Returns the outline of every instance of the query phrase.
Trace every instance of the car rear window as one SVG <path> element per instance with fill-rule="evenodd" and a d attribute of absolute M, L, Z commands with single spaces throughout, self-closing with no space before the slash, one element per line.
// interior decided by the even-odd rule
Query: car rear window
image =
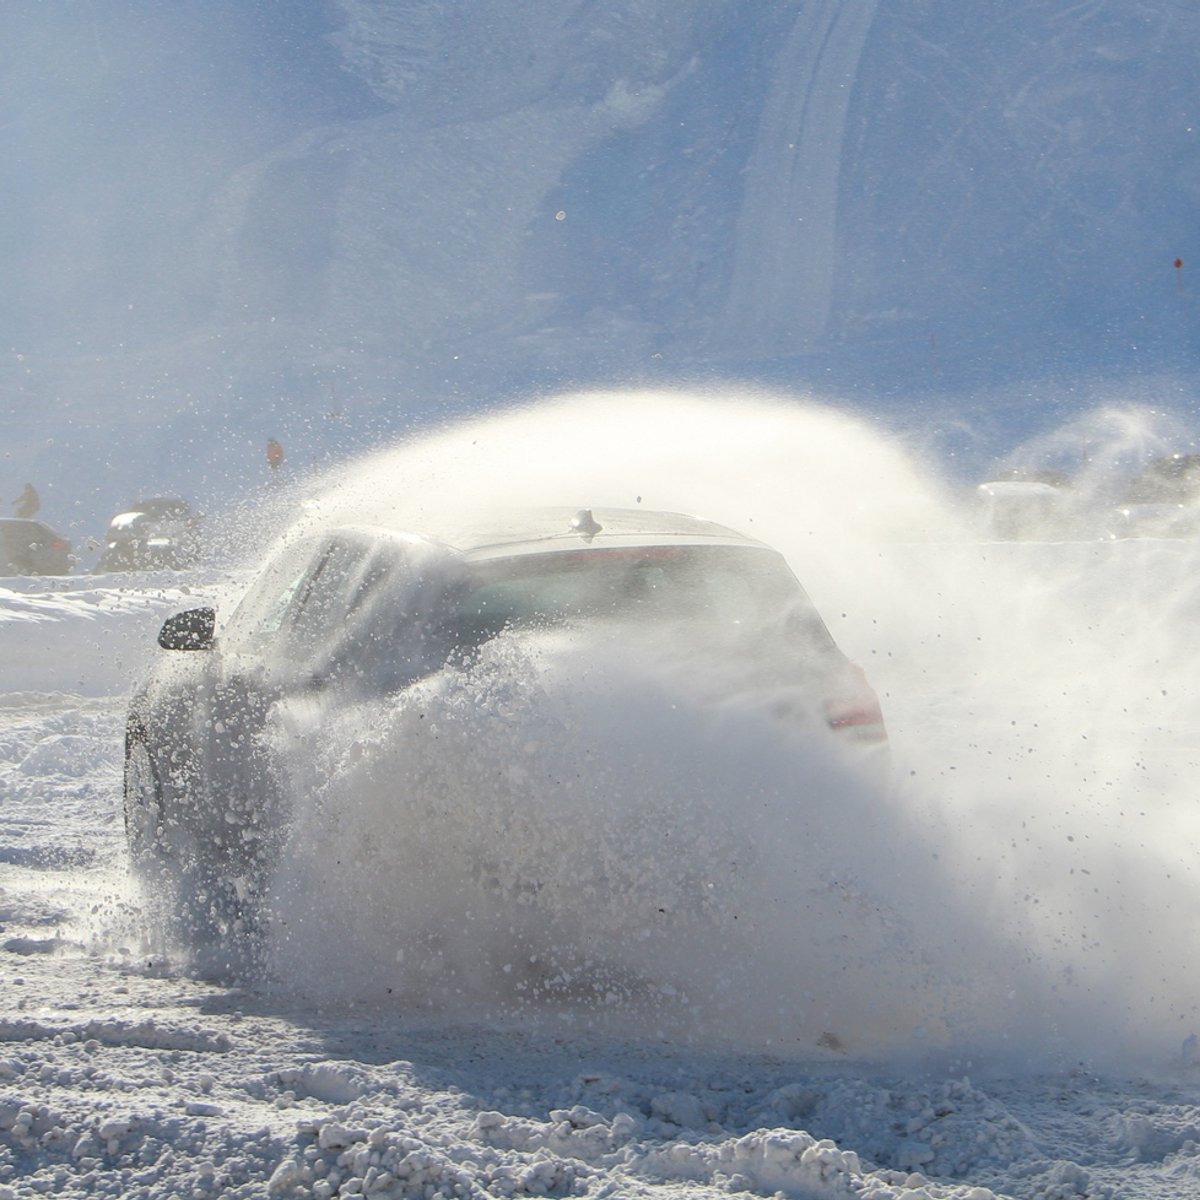
<path fill-rule="evenodd" d="M 621 619 L 707 622 L 727 625 L 766 624 L 800 608 L 805 623 L 814 622 L 813 636 L 830 642 L 829 634 L 782 557 L 772 551 L 747 546 L 690 546 L 610 548 L 551 553 L 471 564 L 466 585 L 455 607 L 457 623 L 465 635 L 474 627 L 479 639 L 506 628 L 526 628 L 575 621 Z"/>

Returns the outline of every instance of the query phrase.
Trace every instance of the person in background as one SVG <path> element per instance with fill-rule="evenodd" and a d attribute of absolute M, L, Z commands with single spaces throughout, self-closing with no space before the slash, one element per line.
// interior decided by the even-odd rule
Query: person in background
<path fill-rule="evenodd" d="M 26 483 L 22 492 L 12 503 L 14 508 L 16 517 L 22 519 L 32 518 L 40 508 L 40 499 L 37 492 L 31 483 Z"/>
<path fill-rule="evenodd" d="M 280 443 L 273 437 L 267 439 L 266 454 L 267 461 L 272 472 L 276 471 L 282 463 L 284 458 L 284 452 Z"/>

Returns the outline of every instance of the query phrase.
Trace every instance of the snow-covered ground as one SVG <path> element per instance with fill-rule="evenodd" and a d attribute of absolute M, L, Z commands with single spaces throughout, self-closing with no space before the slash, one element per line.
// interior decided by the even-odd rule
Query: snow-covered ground
<path fill-rule="evenodd" d="M 1194 853 L 1197 704 L 1191 631 L 1200 594 L 1200 549 L 1192 542 L 981 543 L 902 453 L 840 416 L 742 399 L 732 407 L 660 395 L 649 423 L 642 397 L 575 398 L 452 430 L 368 461 L 309 507 L 321 520 L 388 509 L 400 520 L 503 480 L 518 501 L 550 489 L 590 500 L 693 509 L 757 532 L 787 552 L 845 648 L 866 665 L 884 700 L 895 760 L 887 786 L 806 757 L 752 707 L 712 711 L 688 697 L 621 693 L 623 665 L 531 703 L 480 677 L 442 701 L 437 747 L 411 739 L 402 707 L 355 713 L 291 755 L 300 807 L 276 911 L 279 933 L 260 974 L 235 979 L 199 972 L 193 949 L 163 941 L 125 859 L 120 796 L 123 707 L 164 613 L 226 598 L 235 576 L 214 573 L 0 582 L 0 1196 L 665 1196 L 747 1195 L 886 1200 L 1195 1196 L 1200 1190 L 1200 1017 L 1193 943 L 1200 907 Z M 484 838 L 516 893 L 537 871 L 542 898 L 517 923 L 475 905 L 470 862 Z M 620 965 L 624 987 L 567 974 L 582 959 Z M 458 967 L 438 971 L 431 935 Z M 736 488 L 713 469 L 736 459 Z M 534 430 L 540 455 L 519 457 Z M 626 436 L 637 412 L 644 438 Z"/>

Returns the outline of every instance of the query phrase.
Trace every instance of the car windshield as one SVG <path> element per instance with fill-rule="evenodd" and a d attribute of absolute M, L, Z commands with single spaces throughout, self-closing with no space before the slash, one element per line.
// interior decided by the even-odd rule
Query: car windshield
<path fill-rule="evenodd" d="M 505 628 L 527 628 L 572 622 L 616 619 L 690 621 L 728 626 L 766 624 L 802 606 L 805 623 L 813 622 L 818 639 L 830 638 L 795 578 L 777 553 L 749 546 L 684 546 L 593 549 L 551 553 L 471 564 L 465 585 L 454 606 L 453 621 L 464 641 L 481 641 Z"/>

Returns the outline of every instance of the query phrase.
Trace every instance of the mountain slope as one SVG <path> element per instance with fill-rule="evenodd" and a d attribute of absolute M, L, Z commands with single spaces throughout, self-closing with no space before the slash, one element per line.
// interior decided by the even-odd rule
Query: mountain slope
<path fill-rule="evenodd" d="M 15 0 L 0 17 L 6 121 L 0 147 L 11 172 L 0 315 L 7 332 L 0 434 L 20 459 L 12 482 L 36 476 L 60 504 L 106 509 L 121 492 L 168 486 L 227 494 L 260 474 L 262 440 L 281 435 L 298 461 L 322 460 L 416 422 L 566 382 L 753 376 L 849 395 L 901 419 L 953 406 L 964 423 L 994 421 L 988 444 L 1014 439 L 1094 397 L 1089 377 L 1165 381 L 1174 398 L 1195 363 L 1192 269 L 1200 175 L 1196 143 L 1200 13 L 1186 5 L 1102 0 L 1022 5 L 934 0 L 898 9 L 863 0 L 746 7 L 724 0 L 680 6 L 669 0 L 444 3 L 341 0 L 247 10 L 230 0 L 150 12 L 134 0 L 84 7 Z M 136 446 L 141 478 L 126 488 L 128 457 L 114 463 L 109 445 Z"/>

